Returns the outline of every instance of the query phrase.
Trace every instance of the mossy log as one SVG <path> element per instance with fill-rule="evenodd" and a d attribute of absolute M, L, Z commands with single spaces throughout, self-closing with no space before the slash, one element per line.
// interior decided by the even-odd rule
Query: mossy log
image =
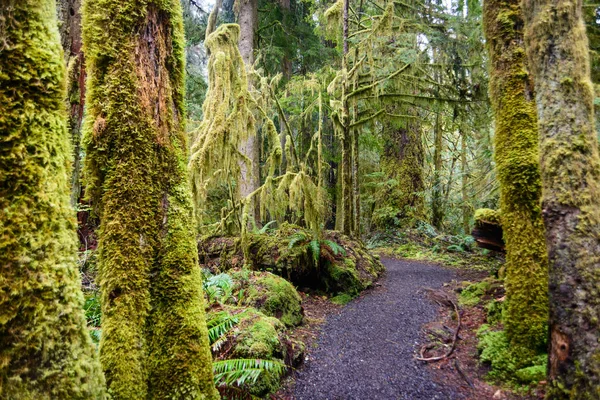
<path fill-rule="evenodd" d="M 500 252 L 505 252 L 505 244 L 503 240 L 503 232 L 498 212 L 490 209 L 478 209 L 475 214 L 475 223 L 471 234 L 479 247 Z"/>
<path fill-rule="evenodd" d="M 355 296 L 368 287 L 380 276 L 384 269 L 377 257 L 370 254 L 362 243 L 336 231 L 324 231 L 319 242 L 319 256 L 316 261 L 313 252 L 314 241 L 309 239 L 303 242 L 289 244 L 297 234 L 311 235 L 305 230 L 292 225 L 285 225 L 273 234 L 248 234 L 247 242 L 249 259 L 245 259 L 240 239 L 236 237 L 219 237 L 201 241 L 199 245 L 200 263 L 215 272 L 250 266 L 251 269 L 271 272 L 285 278 L 298 287 L 322 291 L 333 295 L 345 293 Z M 344 250 L 338 252 L 330 247 L 332 241 Z"/>

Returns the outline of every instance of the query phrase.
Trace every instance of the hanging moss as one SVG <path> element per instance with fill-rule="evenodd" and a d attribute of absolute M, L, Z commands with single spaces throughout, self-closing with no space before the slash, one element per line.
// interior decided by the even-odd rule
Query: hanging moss
<path fill-rule="evenodd" d="M 19 1 L 3 1 L 0 5 L 0 103 L 3 107 L 0 116 L 0 285 L 0 399 L 104 399 L 104 381 L 91 339 L 86 328 L 80 279 L 76 264 L 76 243 L 74 211 L 69 204 L 69 181 L 71 161 L 71 150 L 66 123 L 65 96 L 65 70 L 57 25 L 55 0 L 23 0 Z"/>
<path fill-rule="evenodd" d="M 506 251 L 505 277 L 506 301 L 503 321 L 508 339 L 518 359 L 525 361 L 538 351 L 544 349 L 547 337 L 548 298 L 547 293 L 547 259 L 541 208 L 541 184 L 539 166 L 537 119 L 532 83 L 527 67 L 523 38 L 523 20 L 519 0 L 487 0 L 484 4 L 484 25 L 490 59 L 490 95 L 494 107 L 496 124 L 495 145 L 495 157 L 501 193 L 500 204 L 502 212 L 501 219 Z"/>
<path fill-rule="evenodd" d="M 89 74 L 87 102 L 88 112 L 84 129 L 87 189 L 101 221 L 99 234 L 98 279 L 102 294 L 103 332 L 99 348 L 110 394 L 117 399 L 166 398 L 211 399 L 218 397 L 212 378 L 211 359 L 205 322 L 200 272 L 197 263 L 191 195 L 186 172 L 186 140 L 184 130 L 185 113 L 183 108 L 184 42 L 180 1 L 175 0 L 138 2 L 133 0 L 88 0 L 83 6 L 84 44 Z"/>

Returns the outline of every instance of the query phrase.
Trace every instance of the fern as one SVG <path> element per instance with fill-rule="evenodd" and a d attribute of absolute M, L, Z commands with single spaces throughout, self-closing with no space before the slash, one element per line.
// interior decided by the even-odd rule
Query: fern
<path fill-rule="evenodd" d="M 266 224 L 259 230 L 258 229 L 258 234 L 266 234 L 269 229 L 270 229 L 271 225 L 275 224 L 276 222 L 274 219 Z"/>
<path fill-rule="evenodd" d="M 332 251 L 335 256 L 341 254 L 345 256 L 346 255 L 346 251 L 345 250 L 342 246 L 335 242 L 330 240 L 324 240 L 323 243 L 324 244 Z"/>
<path fill-rule="evenodd" d="M 213 372 L 216 386 L 241 386 L 247 383 L 255 383 L 259 377 L 263 372 L 270 372 L 280 378 L 286 370 L 286 366 L 282 362 L 270 360 L 252 359 L 229 359 L 231 360 L 213 361 Z"/>
<path fill-rule="evenodd" d="M 315 266 L 318 266 L 321 253 L 321 243 L 317 240 L 312 240 L 309 244 L 309 248 L 312 255 Z"/>
<path fill-rule="evenodd" d="M 297 232 L 290 237 L 290 240 L 288 246 L 291 249 L 300 243 L 305 242 L 308 238 L 306 234 L 302 232 Z"/>
<path fill-rule="evenodd" d="M 209 340 L 211 346 L 220 348 L 221 342 L 218 347 L 214 345 L 240 321 L 236 316 L 231 316 L 226 312 L 222 312 L 216 314 L 211 320 L 207 321 L 208 332 Z"/>

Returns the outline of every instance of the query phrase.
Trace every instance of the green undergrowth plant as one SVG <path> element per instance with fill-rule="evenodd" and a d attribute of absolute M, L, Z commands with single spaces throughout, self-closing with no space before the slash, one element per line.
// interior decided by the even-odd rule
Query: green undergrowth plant
<path fill-rule="evenodd" d="M 536 383 L 546 379 L 547 358 L 547 354 L 541 350 L 536 354 L 532 354 L 525 349 L 517 347 L 511 345 L 505 331 L 493 328 L 489 325 L 483 324 L 477 332 L 477 337 L 479 341 L 477 348 L 478 349 L 480 361 L 490 366 L 490 370 L 487 376 L 491 381 L 498 383 L 503 383 L 516 390 L 525 389 L 527 385 Z"/>
<path fill-rule="evenodd" d="M 292 234 L 289 238 L 288 247 L 291 249 L 295 247 L 304 247 L 312 256 L 315 265 L 318 265 L 322 255 L 327 258 L 333 257 L 340 255 L 346 256 L 346 250 L 337 243 L 331 240 L 319 238 L 317 235 L 310 235 L 310 233 L 306 231 L 302 231 Z"/>
<path fill-rule="evenodd" d="M 286 367 L 283 362 L 276 360 L 271 360 L 256 358 L 236 358 L 222 359 L 218 358 L 219 353 L 223 346 L 230 340 L 227 335 L 230 331 L 234 330 L 239 323 L 242 315 L 232 315 L 225 311 L 210 314 L 207 324 L 210 343 L 213 354 L 217 357 L 213 362 L 213 372 L 216 386 L 223 398 L 232 399 L 256 398 L 251 393 L 251 387 L 256 384 L 260 377 L 266 373 L 275 379 L 280 379 L 282 375 L 286 372 Z"/>
<path fill-rule="evenodd" d="M 476 247 L 472 235 L 452 235 L 443 233 L 437 230 L 432 226 L 424 222 L 419 222 L 412 228 L 408 228 L 401 231 L 382 231 L 373 233 L 367 240 L 367 247 L 388 255 L 417 260 L 429 261 L 459 268 L 465 268 L 489 272 L 496 276 L 504 260 L 501 254 Z"/>

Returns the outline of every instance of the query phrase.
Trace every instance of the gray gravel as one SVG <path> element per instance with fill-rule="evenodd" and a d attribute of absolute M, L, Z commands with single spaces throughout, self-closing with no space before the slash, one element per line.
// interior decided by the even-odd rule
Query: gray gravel
<path fill-rule="evenodd" d="M 458 394 L 433 382 L 425 366 L 414 360 L 415 346 L 420 337 L 421 326 L 435 318 L 437 306 L 425 298 L 423 289 L 427 287 L 439 287 L 456 276 L 453 272 L 433 265 L 410 261 L 390 259 L 381 259 L 388 270 L 379 287 L 347 305 L 339 314 L 330 317 L 324 326 L 317 348 L 311 352 L 310 358 L 297 374 L 294 395 L 297 400 L 320 399 L 335 400 L 416 399 L 439 400 L 460 399 Z"/>

